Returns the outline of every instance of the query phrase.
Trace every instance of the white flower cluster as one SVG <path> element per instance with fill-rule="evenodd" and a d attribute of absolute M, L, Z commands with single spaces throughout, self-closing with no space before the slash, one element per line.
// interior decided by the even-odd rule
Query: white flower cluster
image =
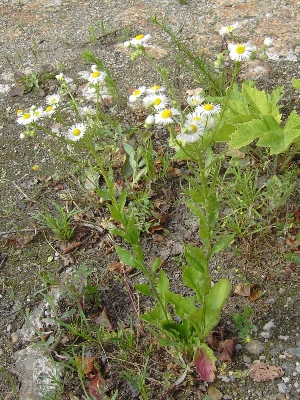
<path fill-rule="evenodd" d="M 145 127 L 149 128 L 154 125 L 161 126 L 167 126 L 174 123 L 178 124 L 182 128 L 176 139 L 184 144 L 188 142 L 191 143 L 198 141 L 205 131 L 212 128 L 214 125 L 214 120 L 213 115 L 219 113 L 221 108 L 220 105 L 206 102 L 204 97 L 198 94 L 188 96 L 186 100 L 188 105 L 189 113 L 186 113 L 174 107 L 165 93 L 166 88 L 163 86 L 156 85 L 149 88 L 142 86 L 135 90 L 133 92 L 129 97 L 129 102 L 131 103 L 140 102 L 145 108 L 150 110 L 151 112 L 145 120 Z"/>
<path fill-rule="evenodd" d="M 149 34 L 139 34 L 129 41 L 125 41 L 123 45 L 127 48 L 143 46 L 148 43 L 151 37 L 151 35 Z"/>
<path fill-rule="evenodd" d="M 240 42 L 234 43 L 234 31 L 240 27 L 240 25 L 238 22 L 234 22 L 232 25 L 224 26 L 219 29 L 219 34 L 223 37 L 229 35 L 233 43 L 229 43 L 228 46 L 229 56 L 231 60 L 238 62 L 242 62 L 251 58 L 252 54 L 256 51 L 256 46 L 252 45 L 250 41 L 246 42 Z M 263 47 L 259 50 L 264 52 L 262 58 L 268 58 L 265 52 L 266 48 L 267 48 L 273 45 L 273 39 L 266 37 L 263 43 Z M 215 65 L 218 67 L 221 66 L 222 62 L 221 56 Z"/>
<path fill-rule="evenodd" d="M 88 81 L 88 84 L 82 89 L 82 93 L 85 98 L 89 101 L 96 102 L 100 101 L 104 99 L 109 99 L 113 98 L 109 94 L 106 85 L 106 81 L 107 73 L 99 69 L 97 65 L 91 65 L 91 72 L 87 71 L 82 71 L 77 74 L 83 78 L 83 79 Z"/>

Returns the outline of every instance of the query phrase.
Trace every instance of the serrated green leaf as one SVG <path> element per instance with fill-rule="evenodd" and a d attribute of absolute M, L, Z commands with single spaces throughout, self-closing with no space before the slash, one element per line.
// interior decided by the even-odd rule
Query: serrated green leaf
<path fill-rule="evenodd" d="M 280 98 L 278 93 L 279 89 L 274 92 L 273 96 L 268 94 L 263 90 L 261 91 L 256 88 L 244 83 L 242 86 L 242 93 L 245 98 L 258 115 L 272 115 L 275 120 L 280 123 L 281 119 L 281 115 L 279 111 L 279 107 L 277 105 L 278 99 Z M 281 90 L 282 92 L 282 87 Z"/>
<path fill-rule="evenodd" d="M 182 279 L 185 286 L 191 289 L 196 293 L 197 299 L 200 305 L 203 305 L 205 301 L 205 298 L 210 288 L 211 282 L 211 278 L 207 275 L 202 273 L 198 270 L 195 269 L 188 266 L 184 266 L 183 269 Z"/>
<path fill-rule="evenodd" d="M 147 296 L 150 296 L 151 295 L 151 291 L 149 285 L 145 284 L 134 284 L 135 289 L 137 290 L 141 293 Z"/>
<path fill-rule="evenodd" d="M 220 312 L 226 301 L 230 292 L 231 286 L 230 282 L 227 278 L 223 278 L 215 284 L 210 290 L 206 297 L 205 308 L 205 322 L 204 337 L 206 337 L 210 332 L 218 323 L 220 319 Z"/>
<path fill-rule="evenodd" d="M 196 307 L 195 306 L 195 297 L 193 296 L 188 297 L 184 297 L 179 294 L 173 292 L 170 292 L 166 293 L 166 299 L 174 306 L 176 314 L 182 319 L 186 319 L 187 315 L 193 312 L 198 308 Z"/>
<path fill-rule="evenodd" d="M 233 234 L 228 234 L 217 241 L 213 247 L 211 251 L 211 256 L 212 256 L 220 252 L 221 251 L 230 244 L 230 243 L 234 238 L 235 235 Z"/>
<path fill-rule="evenodd" d="M 292 84 L 294 88 L 300 91 L 300 79 L 293 78 L 292 80 Z"/>
<path fill-rule="evenodd" d="M 129 266 L 135 268 L 139 269 L 140 267 L 139 263 L 138 263 L 133 255 L 127 250 L 122 248 L 118 245 L 116 243 L 115 248 L 117 253 L 120 259 L 124 264 Z"/>
<path fill-rule="evenodd" d="M 204 252 L 201 248 L 194 246 L 193 246 L 186 244 L 185 247 L 185 257 L 189 265 L 193 268 L 201 273 L 201 274 L 206 275 L 208 274 L 207 265 L 207 258 Z"/>
<path fill-rule="evenodd" d="M 229 144 L 231 148 L 238 149 L 248 145 L 256 139 L 262 137 L 268 131 L 264 123 L 260 120 L 256 119 L 245 123 L 239 124 L 235 132 L 231 136 L 230 142 Z"/>

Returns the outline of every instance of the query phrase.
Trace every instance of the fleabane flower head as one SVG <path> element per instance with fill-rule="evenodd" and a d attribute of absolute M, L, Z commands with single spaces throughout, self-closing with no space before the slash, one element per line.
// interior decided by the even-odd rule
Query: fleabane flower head
<path fill-rule="evenodd" d="M 205 101 L 204 97 L 203 97 L 199 95 L 191 95 L 193 96 L 188 96 L 187 98 L 187 102 L 191 107 L 195 107 L 198 106 L 203 103 L 204 99 Z"/>
<path fill-rule="evenodd" d="M 222 36 L 229 35 L 233 33 L 233 31 L 240 27 L 240 24 L 238 22 L 234 22 L 233 24 L 228 26 L 224 26 L 219 29 L 219 34 Z"/>
<path fill-rule="evenodd" d="M 145 92 L 146 91 L 146 87 L 144 86 L 142 86 L 137 89 L 133 91 L 132 95 L 129 96 L 129 100 L 130 102 L 134 102 L 140 98 Z"/>
<path fill-rule="evenodd" d="M 135 47 L 140 46 L 144 46 L 150 40 L 151 36 L 150 34 L 145 34 L 147 35 L 141 34 L 140 34 L 136 36 L 130 41 L 131 46 Z"/>
<path fill-rule="evenodd" d="M 204 129 L 201 123 L 187 123 L 182 127 L 182 132 L 178 135 L 177 136 L 177 140 L 178 140 L 185 143 L 193 143 L 199 140 L 200 138 L 204 133 Z"/>
<path fill-rule="evenodd" d="M 178 110 L 174 108 L 169 108 L 171 109 L 161 109 L 159 113 L 155 114 L 155 123 L 158 125 L 167 125 L 173 123 L 174 119 L 175 116 L 180 114 Z"/>
<path fill-rule="evenodd" d="M 151 88 L 147 88 L 146 91 L 149 94 L 157 93 L 161 93 L 161 92 L 165 91 L 166 88 L 163 86 L 157 85 L 152 86 Z"/>
<path fill-rule="evenodd" d="M 46 102 L 47 104 L 53 106 L 51 105 L 55 105 L 59 103 L 61 99 L 62 98 L 58 95 L 60 94 L 51 94 L 53 95 L 48 95 L 46 98 Z"/>
<path fill-rule="evenodd" d="M 33 121 L 35 121 L 42 117 L 44 114 L 44 112 L 42 108 L 41 107 L 37 108 L 37 107 L 33 105 L 32 107 L 31 105 L 30 112 L 32 116 Z"/>
<path fill-rule="evenodd" d="M 221 108 L 220 104 L 206 103 L 196 107 L 195 112 L 199 115 L 203 117 L 203 116 L 207 116 L 216 114 L 220 112 Z"/>
<path fill-rule="evenodd" d="M 160 110 L 167 107 L 168 101 L 168 97 L 163 94 L 158 94 L 151 94 L 147 96 L 143 99 L 143 104 L 146 108 L 150 107 L 154 107 L 154 109 L 159 110 Z"/>
<path fill-rule="evenodd" d="M 242 43 L 232 44 L 232 43 L 228 45 L 229 52 L 229 56 L 233 61 L 237 61 L 239 62 L 250 59 L 252 53 L 255 49 L 255 46 L 251 45 L 250 42 L 246 42 L 248 43 Z"/>
<path fill-rule="evenodd" d="M 88 79 L 89 82 L 93 84 L 104 83 L 107 74 L 105 71 L 101 71 L 97 66 L 98 65 L 92 65 L 91 69 L 92 71 L 89 76 Z"/>
<path fill-rule="evenodd" d="M 204 130 L 208 130 L 212 128 L 214 126 L 215 120 L 211 115 L 208 115 L 200 112 L 194 111 L 195 112 L 186 115 L 186 120 L 185 124 L 188 125 L 193 124 L 200 125 Z"/>
<path fill-rule="evenodd" d="M 28 112 L 24 113 L 17 113 L 18 117 L 17 119 L 17 123 L 23 125 L 27 125 L 33 122 L 33 117 L 31 112 Z"/>
<path fill-rule="evenodd" d="M 72 126 L 69 129 L 66 134 L 66 138 L 72 141 L 77 141 L 81 139 L 84 135 L 86 130 L 86 126 L 83 124 L 76 124 Z"/>
<path fill-rule="evenodd" d="M 48 105 L 45 109 L 44 111 L 43 109 L 43 116 L 48 117 L 46 116 L 50 116 L 55 112 L 56 108 L 56 105 L 55 104 L 53 105 Z"/>

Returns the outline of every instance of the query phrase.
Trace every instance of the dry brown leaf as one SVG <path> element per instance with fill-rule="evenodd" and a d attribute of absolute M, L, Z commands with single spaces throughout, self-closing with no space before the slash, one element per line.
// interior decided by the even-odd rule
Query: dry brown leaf
<path fill-rule="evenodd" d="M 83 371 L 85 376 L 90 379 L 91 378 L 98 374 L 98 371 L 94 364 L 96 359 L 96 357 L 84 357 L 83 361 L 81 356 L 77 356 L 76 359 L 79 364 L 83 367 Z"/>
<path fill-rule="evenodd" d="M 244 283 L 240 282 L 235 286 L 234 293 L 240 296 L 247 297 L 251 296 L 250 295 L 250 285 L 245 285 Z"/>
<path fill-rule="evenodd" d="M 100 387 L 102 386 L 105 381 L 103 377 L 99 375 L 99 372 L 98 374 L 94 376 L 90 382 L 88 388 L 88 394 L 97 400 L 101 400 L 101 396 L 99 392 Z"/>
<path fill-rule="evenodd" d="M 167 171 L 170 176 L 176 178 L 176 177 L 180 177 L 182 174 L 182 173 L 181 169 L 172 167 L 169 167 Z"/>
<path fill-rule="evenodd" d="M 226 340 L 219 343 L 216 353 L 216 356 L 218 360 L 226 362 L 232 362 L 232 355 L 233 355 L 236 343 L 236 339 L 234 338 L 230 338 L 232 339 L 226 339 Z"/>
<path fill-rule="evenodd" d="M 108 266 L 109 271 L 112 271 L 116 272 L 120 274 L 124 274 L 126 271 L 124 264 L 124 263 L 115 261 L 117 262 L 111 262 Z"/>
<path fill-rule="evenodd" d="M 113 327 L 110 321 L 109 316 L 108 316 L 106 307 L 104 307 L 103 311 L 97 319 L 95 319 L 95 322 L 99 325 L 104 326 L 109 332 L 113 331 Z"/>
<path fill-rule="evenodd" d="M 63 254 L 67 254 L 72 252 L 76 249 L 81 246 L 82 242 L 75 242 L 71 243 L 64 251 Z"/>
<path fill-rule="evenodd" d="M 196 89 L 186 90 L 186 92 L 189 96 L 196 95 L 200 94 L 203 90 L 203 88 L 194 88 Z"/>
<path fill-rule="evenodd" d="M 260 286 L 259 285 L 255 285 L 251 287 L 250 296 L 248 298 L 249 301 L 252 302 L 260 298 L 262 293 L 262 290 Z"/>
<path fill-rule="evenodd" d="M 270 365 L 256 361 L 251 365 L 250 370 L 250 375 L 255 382 L 260 382 L 273 381 L 274 379 L 282 377 L 284 374 L 284 372 L 281 367 L 278 367 Z"/>

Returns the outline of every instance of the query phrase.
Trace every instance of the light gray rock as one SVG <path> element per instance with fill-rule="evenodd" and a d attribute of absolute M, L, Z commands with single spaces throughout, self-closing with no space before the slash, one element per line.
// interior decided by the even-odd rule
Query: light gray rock
<path fill-rule="evenodd" d="M 252 341 L 246 344 L 245 347 L 247 351 L 251 354 L 257 355 L 262 353 L 263 352 L 265 347 L 263 343 L 258 340 L 252 340 Z"/>
<path fill-rule="evenodd" d="M 58 389 L 57 382 L 62 374 L 62 368 L 49 357 L 44 354 L 41 348 L 30 345 L 24 349 L 17 351 L 13 357 L 16 361 L 15 370 L 21 383 L 21 388 L 19 394 L 19 400 L 41 400 L 50 395 L 54 398 Z"/>

